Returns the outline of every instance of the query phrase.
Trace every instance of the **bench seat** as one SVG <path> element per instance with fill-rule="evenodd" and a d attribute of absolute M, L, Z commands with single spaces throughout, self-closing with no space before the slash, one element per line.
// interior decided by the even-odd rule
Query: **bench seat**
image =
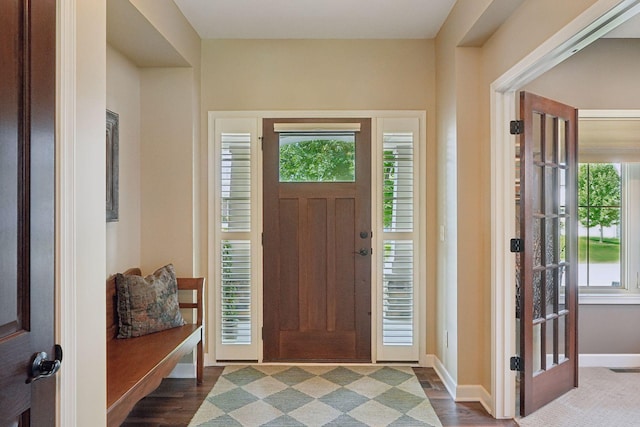
<path fill-rule="evenodd" d="M 196 322 L 139 337 L 124 339 L 116 339 L 114 333 L 117 329 L 117 312 L 115 306 L 115 280 L 112 276 L 107 283 L 107 426 L 112 427 L 120 426 L 137 402 L 157 388 L 163 379 L 170 374 L 182 357 L 190 353 L 197 347 L 197 362 L 196 375 L 198 384 L 202 384 L 203 366 L 202 339 L 203 335 L 202 320 L 202 296 L 203 278 L 178 278 L 178 291 L 195 291 L 197 295 L 197 303 L 180 303 L 180 308 L 197 309 Z M 140 269 L 130 269 L 126 274 L 140 274 Z"/>

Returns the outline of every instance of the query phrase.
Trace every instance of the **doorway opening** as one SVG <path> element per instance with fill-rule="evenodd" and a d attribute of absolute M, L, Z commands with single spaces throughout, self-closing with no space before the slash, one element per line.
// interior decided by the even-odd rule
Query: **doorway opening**
<path fill-rule="evenodd" d="M 214 344 L 207 357 L 207 363 L 238 360 L 260 362 L 277 360 L 312 361 L 332 360 L 426 364 L 426 300 L 426 263 L 419 261 L 426 258 L 426 197 L 419 197 L 426 189 L 425 129 L 426 113 L 422 111 L 382 112 L 347 111 L 343 112 L 209 112 L 209 119 L 209 213 L 209 276 L 215 287 L 209 293 L 209 342 Z M 302 357 L 296 347 L 273 338 L 312 332 L 307 338 L 290 340 L 295 343 L 306 342 L 305 350 L 323 334 L 328 336 L 347 329 L 346 324 L 359 327 L 333 341 L 341 344 L 341 350 L 323 346 Z M 333 297 L 353 285 L 360 287 L 358 292 L 346 292 L 341 295 L 356 295 L 355 300 Z M 279 229 L 275 247 L 269 234 Z M 355 351 L 345 356 L 337 353 L 347 347 Z M 292 292 L 272 288 L 285 283 Z M 353 199 L 349 191 L 361 192 L 361 199 Z M 284 357 L 274 357 L 274 349 L 283 351 Z M 320 153 L 332 153 L 328 160 L 321 158 Z"/>

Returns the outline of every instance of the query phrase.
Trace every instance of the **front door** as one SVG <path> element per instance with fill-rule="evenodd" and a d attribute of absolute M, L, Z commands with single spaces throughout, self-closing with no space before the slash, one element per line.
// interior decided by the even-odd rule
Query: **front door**
<path fill-rule="evenodd" d="M 578 306 L 577 283 L 578 262 L 577 251 L 577 109 L 525 92 L 521 92 L 519 113 L 525 127 L 520 139 L 520 236 L 523 246 L 521 257 L 521 284 L 519 310 L 521 322 L 521 358 L 522 362 L 520 407 L 521 415 L 526 416 L 578 385 L 577 340 L 577 312 Z"/>
<path fill-rule="evenodd" d="M 29 381 L 35 353 L 46 352 L 50 363 L 55 356 L 54 341 L 54 174 L 55 94 L 55 40 L 56 0 L 10 0 L 0 2 L 0 134 L 0 362 L 0 426 L 55 426 L 56 385 L 54 377 Z M 52 371 L 55 364 L 41 365 L 46 372 Z"/>
<path fill-rule="evenodd" d="M 371 119 L 294 120 L 264 119 L 263 124 L 264 181 L 264 331 L 264 361 L 337 361 L 370 362 L 371 355 Z"/>

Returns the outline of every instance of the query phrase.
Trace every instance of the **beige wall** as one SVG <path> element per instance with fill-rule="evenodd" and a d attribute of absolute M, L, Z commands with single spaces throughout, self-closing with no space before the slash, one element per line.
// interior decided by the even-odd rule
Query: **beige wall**
<path fill-rule="evenodd" d="M 125 138 L 122 132 L 137 132 L 137 143 L 131 157 L 126 157 L 121 148 L 121 179 L 126 180 L 120 185 L 121 205 L 129 196 L 130 207 L 138 210 L 137 223 L 108 225 L 109 239 L 108 262 L 118 269 L 137 263 L 146 274 L 169 262 L 174 264 L 179 275 L 190 276 L 202 273 L 201 265 L 206 246 L 206 229 L 200 230 L 203 205 L 200 201 L 202 176 L 201 165 L 204 157 L 200 153 L 200 39 L 172 0 L 130 0 L 110 3 L 107 11 L 110 18 L 108 36 L 114 47 L 128 56 L 126 60 L 122 56 L 112 55 L 114 65 L 110 69 L 114 84 L 109 91 L 109 102 L 118 103 L 130 112 L 121 115 L 121 141 Z M 130 218 L 123 211 L 121 222 L 133 219 L 133 211 Z M 137 71 L 137 88 L 132 80 Z M 137 111 L 133 111 L 136 96 L 138 104 Z"/>
<path fill-rule="evenodd" d="M 435 134 L 435 72 L 434 43 L 430 40 L 203 40 L 202 45 L 202 141 L 206 144 L 207 111 L 244 110 L 255 111 L 264 110 L 427 110 L 427 115 L 427 226 L 426 235 L 435 237 L 435 171 L 436 167 Z M 428 308 L 427 353 L 434 353 L 436 308 L 435 277 L 435 239 L 429 237 L 427 262 Z"/>
<path fill-rule="evenodd" d="M 432 111 L 435 100 L 434 77 L 433 42 L 424 40 L 219 40 L 205 40 L 202 44 L 202 104 L 204 112 L 211 110 L 332 110 L 415 109 Z"/>
<path fill-rule="evenodd" d="M 173 263 L 178 275 L 192 275 L 194 259 L 193 246 L 193 218 L 194 214 L 193 193 L 193 160 L 194 118 L 197 114 L 193 109 L 193 70 L 189 68 L 146 68 L 141 70 L 141 194 L 141 266 L 144 272 L 151 272 L 169 262 Z"/>
<path fill-rule="evenodd" d="M 491 393 L 491 326 L 490 322 L 491 304 L 491 216 L 491 201 L 490 84 L 523 58 L 594 4 L 596 0 L 579 0 L 560 3 L 554 0 L 526 0 L 502 25 L 483 46 L 479 55 L 460 46 L 456 35 L 466 32 L 475 19 L 469 19 L 467 8 L 482 8 L 472 0 L 459 0 L 449 18 L 437 38 L 438 52 L 438 86 L 451 84 L 446 71 L 459 69 L 453 88 L 438 100 L 438 124 L 445 127 L 438 130 L 438 148 L 449 150 L 452 145 L 456 146 L 456 181 L 457 202 L 466 204 L 465 210 L 457 206 L 458 247 L 456 253 L 458 263 L 457 278 L 458 296 L 455 303 L 457 308 L 458 345 L 465 346 L 458 350 L 457 371 L 457 384 L 462 385 L 479 384 Z M 468 239 L 461 234 L 462 229 L 473 237 Z M 605 0 L 597 3 L 610 3 L 612 7 L 617 2 Z M 440 184 L 439 191 L 451 191 Z M 451 283 L 439 283 L 444 290 Z M 477 350 L 465 343 L 476 343 Z M 449 304 L 444 310 L 455 310 Z"/>
<path fill-rule="evenodd" d="M 438 229 L 440 236 L 437 252 L 438 270 L 437 286 L 438 290 L 437 356 L 453 379 L 459 384 L 481 384 L 479 377 L 483 372 L 488 358 L 490 340 L 483 329 L 489 327 L 482 322 L 485 307 L 483 299 L 482 254 L 473 248 L 480 245 L 478 224 L 484 214 L 479 201 L 483 194 L 479 189 L 478 181 L 482 155 L 476 133 L 478 127 L 477 104 L 473 102 L 479 95 L 479 50 L 472 48 L 458 49 L 459 44 L 476 21 L 484 13 L 490 2 L 460 1 L 454 7 L 436 40 L 437 81 L 438 211 Z M 459 179 L 474 180 L 474 188 L 460 185 Z M 461 110 L 469 111 L 467 124 L 461 122 Z M 472 234 L 468 236 L 461 234 L 461 230 Z"/>
<path fill-rule="evenodd" d="M 640 39 L 601 39 L 592 44 L 526 86 L 526 90 L 554 99 L 581 109 L 640 109 L 640 87 L 637 76 L 640 65 Z M 585 354 L 640 354 L 640 331 L 636 326 L 640 320 L 640 311 L 636 305 L 589 305 L 581 304 L 579 316 L 579 352 Z"/>
<path fill-rule="evenodd" d="M 547 97 L 552 98 L 580 109 L 640 109 L 640 84 L 638 84 L 638 70 L 640 70 L 640 39 L 600 39 L 574 55 L 527 85 L 525 90 Z"/>
<path fill-rule="evenodd" d="M 119 221 L 106 223 L 106 267 L 108 275 L 124 271 L 128 268 L 140 265 L 140 216 L 140 89 L 140 73 L 137 67 L 119 52 L 108 45 L 107 50 L 107 109 L 119 114 Z"/>

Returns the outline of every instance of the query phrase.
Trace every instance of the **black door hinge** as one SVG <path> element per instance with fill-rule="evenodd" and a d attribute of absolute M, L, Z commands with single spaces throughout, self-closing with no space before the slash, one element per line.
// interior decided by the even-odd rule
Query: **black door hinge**
<path fill-rule="evenodd" d="M 519 253 L 524 251 L 522 239 L 518 238 L 514 238 L 510 240 L 510 252 L 513 253 Z"/>
<path fill-rule="evenodd" d="M 510 370 L 512 371 L 516 371 L 520 372 L 524 370 L 524 366 L 522 358 L 518 356 L 515 356 L 510 358 Z"/>
<path fill-rule="evenodd" d="M 514 121 L 510 121 L 510 134 L 513 135 L 519 135 L 523 133 L 524 131 L 524 121 L 522 120 L 512 120 Z"/>
<path fill-rule="evenodd" d="M 261 245 L 264 246 L 264 233 L 261 233 Z"/>

